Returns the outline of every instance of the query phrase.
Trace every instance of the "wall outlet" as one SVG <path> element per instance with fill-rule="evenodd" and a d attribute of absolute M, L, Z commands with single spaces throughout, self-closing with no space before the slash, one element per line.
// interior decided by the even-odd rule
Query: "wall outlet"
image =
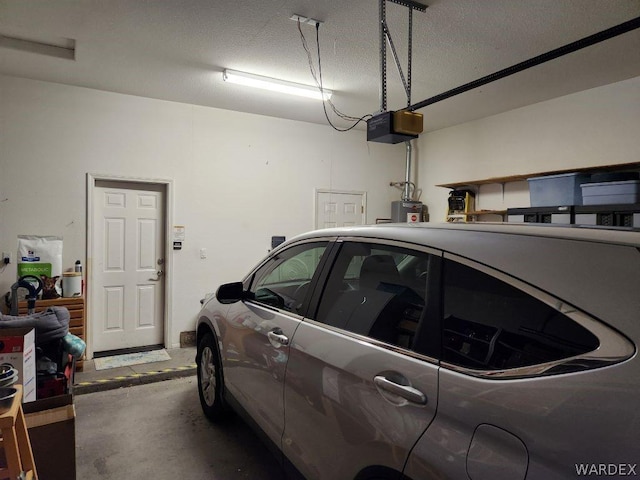
<path fill-rule="evenodd" d="M 11 253 L 7 253 L 3 252 L 2 255 L 2 264 L 5 265 L 10 264 L 11 262 Z"/>

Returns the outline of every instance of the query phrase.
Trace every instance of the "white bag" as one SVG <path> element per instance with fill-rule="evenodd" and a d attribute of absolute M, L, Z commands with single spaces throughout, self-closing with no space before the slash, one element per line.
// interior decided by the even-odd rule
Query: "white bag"
<path fill-rule="evenodd" d="M 55 290 L 60 297 L 61 291 L 60 279 L 62 274 L 62 258 L 63 242 L 62 237 L 54 236 L 46 236 L 18 235 L 17 274 L 19 278 L 26 275 L 31 275 L 41 278 L 43 275 L 49 278 L 55 279 Z"/>

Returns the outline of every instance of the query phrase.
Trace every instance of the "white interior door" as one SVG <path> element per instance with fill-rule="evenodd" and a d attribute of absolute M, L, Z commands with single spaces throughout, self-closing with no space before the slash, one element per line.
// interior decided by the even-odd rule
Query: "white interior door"
<path fill-rule="evenodd" d="M 338 192 L 334 191 L 318 190 L 316 193 L 316 229 L 336 227 L 361 225 L 365 223 L 365 194 L 361 192 Z"/>
<path fill-rule="evenodd" d="M 94 352 L 163 344 L 164 338 L 164 265 L 165 260 L 164 223 L 164 185 L 107 181 L 96 181 L 93 197 L 93 243 L 92 247 L 93 263 L 92 269 L 93 299 L 90 319 Z"/>

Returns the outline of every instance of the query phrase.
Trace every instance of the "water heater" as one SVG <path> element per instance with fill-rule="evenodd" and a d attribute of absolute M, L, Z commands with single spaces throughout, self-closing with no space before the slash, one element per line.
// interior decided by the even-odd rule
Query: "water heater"
<path fill-rule="evenodd" d="M 396 223 L 400 223 L 407 222 L 407 214 L 417 214 L 421 219 L 423 206 L 422 202 L 412 201 L 405 201 L 401 200 L 399 201 L 393 201 L 391 205 L 391 216 L 392 222 Z"/>

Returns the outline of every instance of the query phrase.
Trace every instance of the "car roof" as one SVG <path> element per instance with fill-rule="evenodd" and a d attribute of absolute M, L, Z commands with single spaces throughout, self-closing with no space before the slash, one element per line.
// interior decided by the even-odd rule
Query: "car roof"
<path fill-rule="evenodd" d="M 384 238 L 409 241 L 415 241 L 421 236 L 415 232 L 423 232 L 431 230 L 478 232 L 484 232 L 584 241 L 640 247 L 640 229 L 600 227 L 594 226 L 542 224 L 472 222 L 468 223 L 395 223 L 349 227 L 332 228 L 312 231 L 297 237 L 295 239 L 323 236 L 335 237 L 354 236 L 373 238 Z"/>

